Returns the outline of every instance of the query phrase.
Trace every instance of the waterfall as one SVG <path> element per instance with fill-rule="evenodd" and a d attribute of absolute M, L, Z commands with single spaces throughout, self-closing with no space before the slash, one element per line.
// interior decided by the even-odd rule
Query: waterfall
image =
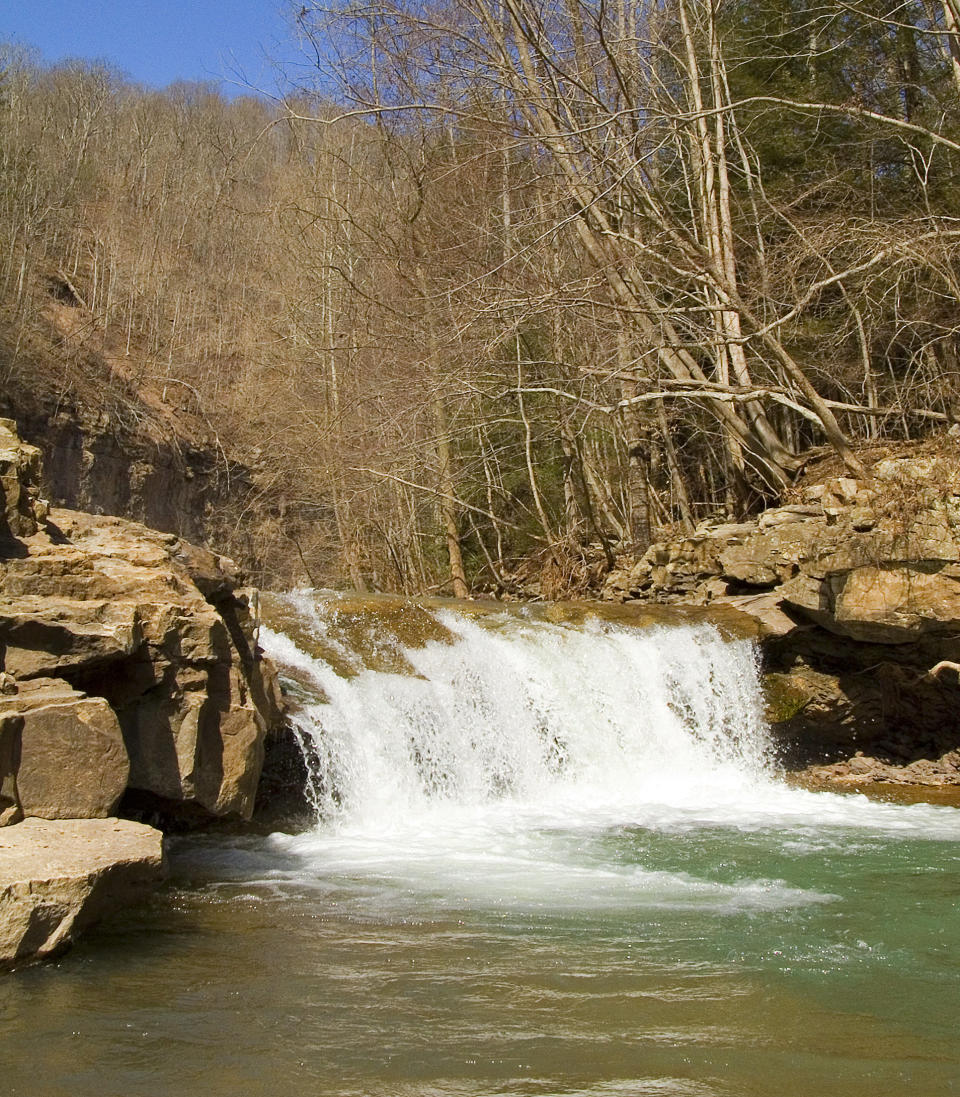
<path fill-rule="evenodd" d="M 535 620 L 521 611 L 473 614 L 452 608 L 413 608 L 417 625 L 413 642 L 397 627 L 395 615 L 347 611 L 336 599 L 303 593 L 286 597 L 286 620 L 296 620 L 296 637 L 265 627 L 261 641 L 270 655 L 298 681 L 301 700 L 296 718 L 311 770 L 312 792 L 318 815 L 327 825 L 383 828 L 405 824 L 443 808 L 477 809 L 498 804 L 580 812 L 585 805 L 602 814 L 635 802 L 701 805 L 705 799 L 734 799 L 766 773 L 767 740 L 754 652 L 750 642 L 725 640 L 711 624 L 628 627 L 589 617 L 576 623 Z"/>
<path fill-rule="evenodd" d="M 897 837 L 956 840 L 956 811 L 924 805 L 905 807 L 790 787 L 781 780 L 771 760 L 755 653 L 750 642 L 726 638 L 712 624 L 677 616 L 641 627 L 605 617 L 603 611 L 459 604 L 420 605 L 397 599 L 302 592 L 271 599 L 260 640 L 287 679 L 311 777 L 317 824 L 297 834 L 272 834 L 263 863 L 244 853 L 235 870 L 322 894 L 326 906 L 360 919 L 442 917 L 451 911 L 485 911 L 508 917 L 556 912 L 706 910 L 731 914 L 832 902 L 830 893 L 790 883 L 781 874 L 794 859 Z"/>

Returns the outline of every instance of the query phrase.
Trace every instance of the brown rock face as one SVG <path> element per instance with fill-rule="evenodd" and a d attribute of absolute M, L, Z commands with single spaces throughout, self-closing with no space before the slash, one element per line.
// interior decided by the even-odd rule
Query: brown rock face
<path fill-rule="evenodd" d="M 21 691 L 5 707 L 23 716 L 23 753 L 18 778 L 25 814 L 53 817 L 103 815 L 114 810 L 123 787 L 140 797 L 142 809 L 193 822 L 214 816 L 251 817 L 262 759 L 265 732 L 280 719 L 279 693 L 254 644 L 255 624 L 234 564 L 215 554 L 125 520 L 54 509 L 42 526 L 0 551 L 0 665 L 17 679 Z M 17 452 L 18 441 L 0 423 L 0 452 Z M 101 784 L 95 788 L 93 758 L 104 762 Z M 74 768 L 78 782 L 70 802 L 66 786 Z M 29 684 L 54 677 L 61 686 Z M 120 774 L 129 765 L 129 780 Z"/>
<path fill-rule="evenodd" d="M 17 776 L 21 759 L 21 741 L 23 718 L 18 714 L 0 713 L 0 827 L 20 822 L 23 817 L 17 782 Z"/>
<path fill-rule="evenodd" d="M 8 386 L 0 394 L 0 414 L 17 420 L 20 436 L 38 446 L 44 456 L 40 492 L 55 506 L 100 514 L 124 516 L 154 528 L 198 541 L 210 532 L 211 524 L 232 529 L 235 519 L 231 502 L 244 497 L 251 488 L 250 470 L 231 461 L 226 476 L 221 456 L 209 439 L 195 444 L 190 436 L 206 428 L 194 421 L 167 417 L 163 407 L 137 408 L 149 412 L 134 429 L 126 426 L 121 417 L 101 415 L 45 378 L 41 370 L 30 386 Z"/>
<path fill-rule="evenodd" d="M 630 570 L 621 570 L 609 577 L 604 595 L 617 601 L 637 597 L 658 601 L 699 601 L 717 598 L 716 580 L 724 581 L 731 596 L 770 590 L 783 605 L 836 634 L 863 642 L 904 643 L 922 634 L 947 634 L 960 628 L 960 477 L 956 465 L 935 458 L 883 460 L 869 484 L 844 476 L 807 490 L 804 503 L 768 510 L 755 522 L 736 525 L 704 525 L 693 535 L 676 542 L 654 544 Z"/>
<path fill-rule="evenodd" d="M 112 911 L 144 898 L 164 875 L 162 835 L 151 827 L 120 819 L 54 821 L 28 819 L 18 825 L 0 829 L 0 970 L 57 954 L 68 946 L 77 934 Z"/>
<path fill-rule="evenodd" d="M 133 606 L 98 600 L 30 594 L 14 595 L 6 588 L 0 594 L 0 633 L 6 642 L 5 665 L 7 671 L 19 679 L 35 676 L 51 676 L 109 663 L 133 654 L 144 638 Z M 22 569 L 15 566 L 3 568 L 10 587 L 24 585 L 24 579 L 16 573 Z M 70 577 L 62 574 L 63 586 L 69 586 Z"/>
<path fill-rule="evenodd" d="M 22 724 L 20 757 L 17 778 L 20 805 L 25 816 L 49 819 L 86 818 L 104 818 L 114 814 L 127 785 L 130 767 L 119 724 L 113 711 L 103 698 L 85 696 L 60 679 L 35 679 L 22 682 L 18 694 L 0 697 L 0 720 L 9 714 L 20 718 Z"/>
<path fill-rule="evenodd" d="M 0 516 L 0 540 L 29 536 L 35 533 L 42 518 L 43 507 L 38 498 L 38 488 L 40 476 L 40 451 L 36 447 L 23 443 L 16 434 L 15 424 L 11 420 L 0 419 L 0 492 L 2 496 L 2 512 Z"/>
<path fill-rule="evenodd" d="M 821 579 L 805 574 L 783 585 L 779 593 L 785 602 L 829 630 L 861 641 L 883 643 L 908 643 L 920 633 L 944 631 L 960 624 L 960 565 L 942 560 L 919 560 L 900 565 L 885 561 L 880 565 L 870 565 L 829 573 Z"/>

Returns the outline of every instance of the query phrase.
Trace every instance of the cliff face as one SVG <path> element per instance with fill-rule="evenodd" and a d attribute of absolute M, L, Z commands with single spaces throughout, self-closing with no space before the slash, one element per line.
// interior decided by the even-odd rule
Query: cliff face
<path fill-rule="evenodd" d="M 130 426 L 123 415 L 91 410 L 77 397 L 64 398 L 54 393 L 35 389 L 8 393 L 0 399 L 0 411 L 15 422 L 19 436 L 37 447 L 42 457 L 39 485 L 44 497 L 58 507 L 129 518 L 156 529 L 203 543 L 210 534 L 220 512 L 245 497 L 252 490 L 248 471 L 219 452 L 214 438 L 197 445 L 186 440 L 184 433 L 155 416 Z M 195 436 L 205 438 L 209 432 L 201 425 L 187 424 L 195 429 Z"/>
<path fill-rule="evenodd" d="M 4 765 L 1 809 L 9 823 L 24 815 L 48 818 L 104 817 L 118 811 L 155 814 L 174 823 L 251 817 L 268 728 L 279 722 L 279 702 L 272 671 L 257 652 L 250 593 L 240 588 L 238 571 L 230 561 L 179 539 L 122 519 L 49 508 L 39 498 L 40 456 L 36 449 L 19 441 L 9 421 L 0 423 L 0 476 L 4 493 L 0 553 L 0 657 L 4 674 L 0 707 Z"/>
<path fill-rule="evenodd" d="M 795 766 L 825 763 L 822 775 L 855 783 L 884 779 L 920 783 L 960 783 L 960 472 L 954 452 L 943 450 L 919 456 L 886 458 L 875 463 L 868 479 L 837 477 L 804 488 L 796 503 L 767 511 L 754 521 L 731 525 L 703 524 L 692 536 L 653 545 L 642 558 L 608 576 L 603 595 L 610 600 L 733 605 L 761 621 L 770 717 L 786 761 Z"/>

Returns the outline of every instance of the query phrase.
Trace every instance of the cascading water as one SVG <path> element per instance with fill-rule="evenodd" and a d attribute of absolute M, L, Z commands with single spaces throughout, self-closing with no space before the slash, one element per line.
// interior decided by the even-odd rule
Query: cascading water
<path fill-rule="evenodd" d="M 315 865 L 324 881 L 343 873 L 377 890 L 380 907 L 415 909 L 418 903 L 471 903 L 559 908 L 695 904 L 727 910 L 823 901 L 824 895 L 758 876 L 730 886 L 706 874 L 667 872 L 653 862 L 623 863 L 607 855 L 595 836 L 631 829 L 663 834 L 732 827 L 743 830 L 834 821 L 842 826 L 878 825 L 895 829 L 944 824 L 899 809 L 789 788 L 776 778 L 770 757 L 754 650 L 748 641 L 725 638 L 708 623 L 636 628 L 589 617 L 570 623 L 545 621 L 521 612 L 472 614 L 461 609 L 410 607 L 416 637 L 406 637 L 411 621 L 327 596 L 302 593 L 284 599 L 297 638 L 265 627 L 260 640 L 268 652 L 300 684 L 298 722 L 309 766 L 318 827 L 303 835 L 275 838 L 278 847 Z"/>
<path fill-rule="evenodd" d="M 702 806 L 704 794 L 726 798 L 765 773 L 767 744 L 753 653 L 748 642 L 725 642 L 712 625 L 641 629 L 620 627 L 596 620 L 573 627 L 504 614 L 474 619 L 447 609 L 433 612 L 445 635 L 420 646 L 405 645 L 387 631 L 378 638 L 381 649 L 392 647 L 407 665 L 401 673 L 366 668 L 355 650 L 329 635 L 337 604 L 301 595 L 294 600 L 301 619 L 340 654 L 338 670 L 326 658 L 309 656 L 284 635 L 265 628 L 260 639 L 270 654 L 324 699 L 303 703 L 297 719 L 305 739 L 318 815 L 326 824 L 380 827 L 408 823 L 441 807 L 590 805 L 605 810 L 651 800 Z"/>

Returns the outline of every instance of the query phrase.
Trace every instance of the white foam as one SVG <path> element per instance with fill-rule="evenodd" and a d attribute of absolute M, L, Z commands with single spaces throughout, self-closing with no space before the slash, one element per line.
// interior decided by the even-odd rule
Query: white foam
<path fill-rule="evenodd" d="M 595 852 L 581 856 L 577 841 L 621 827 L 676 834 L 719 827 L 748 831 L 784 830 L 807 850 L 849 840 L 851 827 L 865 841 L 873 834 L 960 838 L 960 812 L 928 806 L 903 807 L 789 788 L 777 779 L 771 766 L 754 651 L 748 642 L 727 642 L 709 625 L 636 629 L 595 622 L 573 628 L 505 615 L 477 621 L 447 609 L 435 615 L 457 641 L 402 649 L 416 675 L 362 669 L 349 679 L 303 652 L 288 638 L 264 628 L 261 642 L 275 659 L 315 684 L 325 702 L 305 705 L 297 719 L 313 746 L 318 826 L 306 835 L 275 838 L 276 846 L 325 877 L 364 878 L 379 891 L 429 893 L 444 903 L 494 902 L 515 907 L 600 908 L 632 904 L 741 910 L 781 907 L 830 899 L 774 880 L 746 880 L 730 886 L 646 866 L 609 863 Z M 303 613 L 322 627 L 323 608 L 311 603 Z"/>

